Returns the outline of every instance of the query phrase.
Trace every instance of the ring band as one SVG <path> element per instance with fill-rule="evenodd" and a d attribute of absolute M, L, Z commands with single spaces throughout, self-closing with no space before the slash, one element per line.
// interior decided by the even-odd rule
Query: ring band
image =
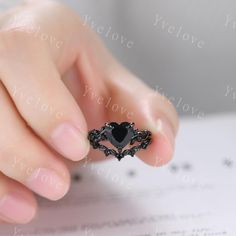
<path fill-rule="evenodd" d="M 107 123 L 99 130 L 93 129 L 88 134 L 88 139 L 91 145 L 94 149 L 98 149 L 103 152 L 104 152 L 105 156 L 113 155 L 115 157 L 120 161 L 123 158 L 128 155 L 133 156 L 141 149 L 146 149 L 150 145 L 152 140 L 151 136 L 151 132 L 147 130 L 139 130 L 134 128 L 134 123 L 124 122 L 119 124 L 115 122 Z M 109 148 L 103 144 L 99 143 L 103 141 L 109 141 L 117 150 Z M 127 145 L 133 145 L 131 148 L 123 150 Z M 134 145 L 136 142 L 139 144 Z"/>

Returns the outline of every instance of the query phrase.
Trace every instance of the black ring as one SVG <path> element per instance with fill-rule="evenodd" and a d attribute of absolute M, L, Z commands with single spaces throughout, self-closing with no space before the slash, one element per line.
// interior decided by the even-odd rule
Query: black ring
<path fill-rule="evenodd" d="M 90 131 L 88 135 L 88 139 L 91 145 L 94 149 L 98 149 L 103 152 L 107 156 L 112 155 L 118 159 L 119 161 L 127 155 L 134 156 L 136 152 L 137 152 L 141 149 L 146 149 L 149 144 L 151 144 L 152 139 L 151 136 L 151 132 L 147 130 L 139 130 L 134 128 L 134 123 L 124 122 L 119 124 L 115 122 L 110 122 L 112 123 L 107 123 L 99 130 L 94 129 Z M 118 150 L 111 149 L 100 143 L 102 141 L 109 141 Z M 128 149 L 123 150 L 126 145 L 132 145 L 136 142 L 140 143 Z"/>

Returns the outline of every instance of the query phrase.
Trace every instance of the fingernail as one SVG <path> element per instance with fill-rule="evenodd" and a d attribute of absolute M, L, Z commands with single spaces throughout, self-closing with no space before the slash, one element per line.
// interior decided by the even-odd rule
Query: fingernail
<path fill-rule="evenodd" d="M 27 223 L 31 220 L 32 220 L 35 214 L 35 207 L 27 202 L 27 200 L 24 196 L 19 193 L 9 193 L 1 198 L 0 201 L 0 216 L 2 216 L 3 220 L 6 220 L 7 222 L 22 223 Z"/>
<path fill-rule="evenodd" d="M 68 158 L 75 161 L 78 161 L 82 159 L 87 155 L 89 148 L 88 140 L 87 139 L 77 128 L 72 125 L 68 123 L 64 123 L 59 126 L 53 133 L 51 137 L 52 139 L 53 144 L 58 151 L 59 153 Z"/>
<path fill-rule="evenodd" d="M 155 142 L 157 153 L 156 162 L 156 166 L 160 166 L 167 163 L 167 162 L 171 160 L 174 152 L 175 144 L 175 135 L 171 126 L 169 122 L 165 119 L 158 119 L 156 122 L 154 131 L 154 135 L 156 135 Z"/>
<path fill-rule="evenodd" d="M 69 183 L 68 183 L 53 170 L 51 170 L 43 168 L 38 168 L 27 181 L 26 185 L 32 190 L 42 196 L 51 200 L 58 200 L 64 196 L 67 192 L 69 187 Z"/>

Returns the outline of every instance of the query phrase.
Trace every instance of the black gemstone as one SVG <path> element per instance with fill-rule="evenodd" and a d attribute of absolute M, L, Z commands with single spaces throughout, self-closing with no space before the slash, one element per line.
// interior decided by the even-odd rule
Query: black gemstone
<path fill-rule="evenodd" d="M 120 143 L 124 140 L 128 132 L 127 128 L 126 128 L 122 126 L 116 126 L 116 127 L 112 129 L 112 134 L 116 141 L 118 141 Z"/>
<path fill-rule="evenodd" d="M 110 123 L 106 126 L 105 131 L 106 136 L 111 143 L 117 148 L 124 148 L 130 141 L 133 135 L 134 131 L 132 126 L 128 122 L 124 122 L 120 124 L 113 122 L 111 123 Z"/>

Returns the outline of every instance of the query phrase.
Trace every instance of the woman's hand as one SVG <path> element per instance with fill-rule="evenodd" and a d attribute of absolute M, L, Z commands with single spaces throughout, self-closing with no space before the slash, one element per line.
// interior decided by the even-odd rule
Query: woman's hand
<path fill-rule="evenodd" d="M 33 192 L 51 200 L 57 200 L 63 197 L 68 190 L 70 182 L 70 176 L 66 160 L 79 161 L 88 156 L 93 160 L 101 159 L 101 152 L 89 150 L 89 144 L 87 140 L 88 129 L 101 127 L 105 122 L 114 121 L 125 121 L 134 122 L 139 129 L 149 129 L 153 134 L 153 142 L 147 150 L 138 153 L 140 158 L 149 165 L 159 166 L 168 162 L 173 155 L 175 138 L 178 127 L 178 118 L 175 110 L 168 100 L 149 88 L 140 80 L 119 64 L 111 55 L 96 36 L 76 14 L 64 6 L 51 1 L 27 1 L 25 4 L 2 14 L 0 21 L 0 91 L 0 172 L 0 217 L 3 221 L 11 223 L 27 223 L 35 216 L 37 205 Z"/>

